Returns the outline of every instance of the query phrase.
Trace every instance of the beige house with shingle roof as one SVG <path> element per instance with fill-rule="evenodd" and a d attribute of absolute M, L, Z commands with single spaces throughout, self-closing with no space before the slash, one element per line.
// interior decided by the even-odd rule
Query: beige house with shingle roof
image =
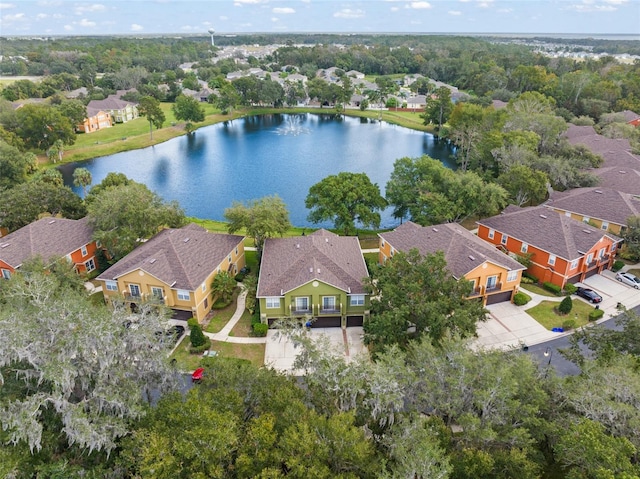
<path fill-rule="evenodd" d="M 471 298 L 481 298 L 484 305 L 511 300 L 513 295 L 518 291 L 522 272 L 526 268 L 517 261 L 488 244 L 458 224 L 454 223 L 442 224 L 424 227 L 409 221 L 392 231 L 378 234 L 380 241 L 379 263 L 383 264 L 398 251 L 407 252 L 415 248 L 421 255 L 432 254 L 443 251 L 449 272 L 457 279 L 465 278 L 473 283 Z"/>
<path fill-rule="evenodd" d="M 157 299 L 176 312 L 176 316 L 183 320 L 194 316 L 200 323 L 210 311 L 213 300 L 211 290 L 211 284 L 215 276 L 222 271 L 227 271 L 234 275 L 245 266 L 244 236 L 211 233 L 193 223 L 178 229 L 165 229 L 149 240 L 141 245 L 96 278 L 102 283 L 103 293 L 107 301 L 113 298 L 124 298 L 132 303 L 147 300 Z"/>
<path fill-rule="evenodd" d="M 626 227 L 627 219 L 632 216 L 640 216 L 640 200 L 632 195 L 608 188 L 590 187 L 592 188 L 578 188 L 561 192 L 554 192 L 544 206 L 566 216 L 582 222 L 591 224 L 605 231 L 609 231 L 617 235 Z"/>
<path fill-rule="evenodd" d="M 86 273 L 93 271 L 97 266 L 97 261 L 95 257 L 97 247 L 93 237 L 93 230 L 89 225 L 87 217 L 77 220 L 62 218 L 46 217 L 38 220 L 0 238 L 0 276 L 6 279 L 28 259 L 39 257 L 46 262 L 60 258 L 65 258 L 74 264 L 77 272 Z"/>
<path fill-rule="evenodd" d="M 361 326 L 369 313 L 369 296 L 365 289 L 363 279 L 369 276 L 357 237 L 340 236 L 322 229 L 306 236 L 283 238 L 269 238 L 265 242 L 262 254 L 257 293 L 262 321 L 271 324 L 278 319 L 295 318 L 305 322 L 310 321 L 313 327 L 338 327 Z"/>

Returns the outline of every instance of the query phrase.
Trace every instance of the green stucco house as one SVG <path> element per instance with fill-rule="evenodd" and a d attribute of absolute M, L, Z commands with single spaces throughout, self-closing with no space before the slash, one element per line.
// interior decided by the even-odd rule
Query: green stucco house
<path fill-rule="evenodd" d="M 338 327 L 361 326 L 369 313 L 370 301 L 362 280 L 369 276 L 357 237 L 343 237 L 321 229 L 307 236 L 284 238 L 271 238 L 266 240 L 263 248 L 257 292 L 262 321 L 271 325 L 275 321 L 282 318 L 296 318 L 303 322 L 310 322 L 312 327 Z"/>

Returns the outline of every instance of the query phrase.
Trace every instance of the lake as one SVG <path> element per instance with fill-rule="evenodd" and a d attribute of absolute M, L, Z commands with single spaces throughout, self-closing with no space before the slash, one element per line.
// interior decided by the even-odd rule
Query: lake
<path fill-rule="evenodd" d="M 242 202 L 276 194 L 282 198 L 289 209 L 291 223 L 296 226 L 315 226 L 307 221 L 308 211 L 304 204 L 309 188 L 327 176 L 344 171 L 367 174 L 380 188 L 382 195 L 396 159 L 403 157 L 418 157 L 425 154 L 440 160 L 449 167 L 455 168 L 454 151 L 446 142 L 436 140 L 433 135 L 374 120 L 339 116 L 332 114 L 269 114 L 238 119 L 198 129 L 194 134 L 182 136 L 151 147 L 60 166 L 66 185 L 73 186 L 72 174 L 76 167 L 85 167 L 91 172 L 94 185 L 100 183 L 109 172 L 120 172 L 145 185 L 168 201 L 177 200 L 188 216 L 224 221 L 223 212 L 234 200 Z M 382 213 L 381 227 L 392 227 L 398 224 L 389 208 Z M 81 196 L 81 188 L 73 188 Z M 333 226 L 329 223 L 317 226 Z"/>

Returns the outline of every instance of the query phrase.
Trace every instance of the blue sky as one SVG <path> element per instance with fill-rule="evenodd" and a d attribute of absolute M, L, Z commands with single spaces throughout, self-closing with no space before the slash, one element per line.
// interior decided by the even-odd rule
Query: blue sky
<path fill-rule="evenodd" d="M 377 0 L 355 1 L 331 0 L 216 0 L 202 1 L 180 0 L 108 0 L 83 2 L 62 0 L 0 0 L 0 34 L 4 36 L 19 35 L 60 35 L 206 33 L 211 27 L 218 33 L 283 32 L 351 32 L 456 33 L 640 34 L 640 0 Z"/>

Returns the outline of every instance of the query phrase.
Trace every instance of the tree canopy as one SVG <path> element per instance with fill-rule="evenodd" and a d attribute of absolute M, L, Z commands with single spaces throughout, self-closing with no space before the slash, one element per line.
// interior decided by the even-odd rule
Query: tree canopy
<path fill-rule="evenodd" d="M 178 95 L 172 108 L 176 119 L 185 121 L 187 122 L 185 128 L 189 133 L 192 129 L 192 122 L 202 122 L 205 118 L 205 113 L 201 104 L 194 98 L 190 96 Z"/>
<path fill-rule="evenodd" d="M 152 127 L 154 126 L 158 129 L 160 129 L 164 123 L 166 119 L 163 111 L 158 100 L 151 96 L 145 96 L 140 99 L 138 109 L 140 115 L 146 117 L 149 123 L 150 138 L 152 139 Z"/>
<path fill-rule="evenodd" d="M 372 183 L 366 173 L 342 172 L 336 175 L 331 175 L 311 186 L 304 205 L 311 210 L 308 216 L 309 221 L 316 223 L 327 221 L 332 221 L 335 228 L 346 234 L 354 233 L 358 222 L 364 227 L 378 228 L 380 221 L 380 212 L 387 206 L 386 200 L 381 196 L 378 185 Z"/>

